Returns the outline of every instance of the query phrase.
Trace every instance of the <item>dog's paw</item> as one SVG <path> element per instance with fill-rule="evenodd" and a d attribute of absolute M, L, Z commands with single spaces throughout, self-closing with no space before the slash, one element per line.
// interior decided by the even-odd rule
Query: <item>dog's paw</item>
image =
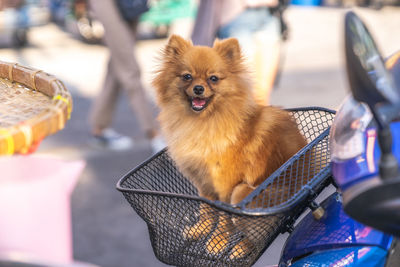
<path fill-rule="evenodd" d="M 196 240 L 206 236 L 210 233 L 213 227 L 214 221 L 214 220 L 209 219 L 205 219 L 197 222 L 195 225 L 191 226 L 187 225 L 183 231 L 182 235 L 185 239 L 189 239 Z"/>
<path fill-rule="evenodd" d="M 222 253 L 227 248 L 229 239 L 229 233 L 227 232 L 223 232 L 221 233 L 217 231 L 212 234 L 212 235 L 208 240 L 206 246 L 207 251 L 209 254 L 216 255 Z"/>
<path fill-rule="evenodd" d="M 242 240 L 232 248 L 232 249 L 229 256 L 231 260 L 234 260 L 242 258 L 248 255 L 252 250 L 252 245 L 250 241 L 246 238 L 245 238 Z"/>
<path fill-rule="evenodd" d="M 223 252 L 228 248 L 229 242 L 232 230 L 232 223 L 229 217 L 224 216 L 220 216 L 218 224 L 216 228 L 209 239 L 208 240 L 206 246 L 206 250 L 211 254 L 216 255 L 214 254 L 219 254 Z"/>

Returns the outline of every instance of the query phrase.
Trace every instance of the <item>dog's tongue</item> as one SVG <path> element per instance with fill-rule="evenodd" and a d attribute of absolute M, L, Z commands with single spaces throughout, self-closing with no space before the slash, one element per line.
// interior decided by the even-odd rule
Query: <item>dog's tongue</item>
<path fill-rule="evenodd" d="M 205 99 L 197 98 L 193 98 L 192 103 L 193 106 L 198 107 L 202 107 L 206 104 L 206 100 Z"/>

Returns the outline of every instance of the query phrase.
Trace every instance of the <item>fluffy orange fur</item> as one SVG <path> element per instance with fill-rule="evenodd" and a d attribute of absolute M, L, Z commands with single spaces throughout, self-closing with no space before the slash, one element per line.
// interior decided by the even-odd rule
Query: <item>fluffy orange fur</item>
<path fill-rule="evenodd" d="M 206 198 L 235 204 L 239 202 L 274 171 L 306 144 L 304 137 L 300 134 L 296 124 L 287 112 L 275 107 L 257 105 L 251 90 L 251 83 L 237 39 L 233 38 L 215 42 L 213 47 L 195 46 L 190 42 L 174 34 L 164 49 L 160 68 L 153 82 L 156 92 L 158 104 L 160 108 L 159 121 L 168 146 L 168 151 L 180 170 L 197 188 L 200 195 Z M 195 227 L 211 229 L 212 220 L 205 217 Z M 197 238 L 199 233 L 190 228 L 188 237 Z M 199 92 L 195 87 L 204 89 Z"/>
<path fill-rule="evenodd" d="M 159 120 L 168 145 L 169 152 L 181 171 L 198 189 L 200 195 L 212 200 L 218 200 L 230 203 L 238 203 L 252 189 L 258 185 L 274 171 L 306 144 L 305 139 L 299 132 L 296 124 L 287 112 L 275 107 L 257 105 L 253 98 L 249 76 L 237 40 L 232 38 L 216 42 L 213 47 L 195 46 L 178 36 L 173 34 L 163 52 L 162 65 L 153 83 L 157 93 L 157 98 L 160 109 Z M 192 89 L 197 85 L 205 87 L 202 97 L 210 99 L 208 105 L 201 111 L 192 110 L 189 99 L 196 96 Z M 182 77 L 189 73 L 193 78 L 187 81 Z M 219 77 L 217 82 L 210 81 L 211 76 Z"/>

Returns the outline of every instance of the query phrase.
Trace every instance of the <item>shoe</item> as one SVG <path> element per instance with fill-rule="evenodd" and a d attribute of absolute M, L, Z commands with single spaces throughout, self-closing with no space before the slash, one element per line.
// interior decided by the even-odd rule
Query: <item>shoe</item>
<path fill-rule="evenodd" d="M 117 151 L 121 151 L 130 149 L 133 147 L 134 143 L 132 139 L 126 136 L 124 136 L 118 133 L 112 129 L 104 129 L 101 135 L 93 135 L 91 141 L 90 140 L 91 145 L 97 148 L 99 148 Z"/>
<path fill-rule="evenodd" d="M 154 154 L 160 151 L 166 147 L 166 143 L 165 142 L 161 135 L 159 135 L 151 139 L 150 143 L 152 150 L 152 151 Z"/>

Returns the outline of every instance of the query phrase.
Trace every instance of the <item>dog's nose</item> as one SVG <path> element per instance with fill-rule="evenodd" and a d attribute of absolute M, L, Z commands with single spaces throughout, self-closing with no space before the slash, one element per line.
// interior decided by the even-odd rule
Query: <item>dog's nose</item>
<path fill-rule="evenodd" d="M 202 95 L 204 92 L 204 87 L 200 85 L 195 85 L 197 86 L 194 86 L 193 90 L 194 94 L 198 95 Z"/>

